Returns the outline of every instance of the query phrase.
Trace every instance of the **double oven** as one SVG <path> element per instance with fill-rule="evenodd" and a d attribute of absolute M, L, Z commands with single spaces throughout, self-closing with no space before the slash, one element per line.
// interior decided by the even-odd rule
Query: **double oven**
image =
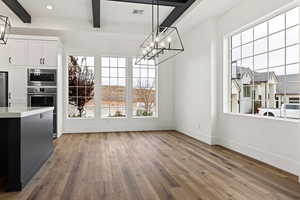
<path fill-rule="evenodd" d="M 28 69 L 28 85 L 27 89 L 28 101 L 28 106 L 31 107 L 54 107 L 53 120 L 53 138 L 57 138 L 57 94 L 56 81 L 57 77 L 56 73 L 57 73 L 55 69 Z"/>

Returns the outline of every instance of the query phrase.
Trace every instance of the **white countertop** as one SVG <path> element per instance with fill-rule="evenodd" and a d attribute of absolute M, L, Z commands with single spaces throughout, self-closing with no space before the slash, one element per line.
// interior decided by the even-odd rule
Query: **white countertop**
<path fill-rule="evenodd" d="M 54 107 L 0 107 L 0 118 L 20 118 L 25 117 L 42 113 L 52 111 L 54 110 Z"/>

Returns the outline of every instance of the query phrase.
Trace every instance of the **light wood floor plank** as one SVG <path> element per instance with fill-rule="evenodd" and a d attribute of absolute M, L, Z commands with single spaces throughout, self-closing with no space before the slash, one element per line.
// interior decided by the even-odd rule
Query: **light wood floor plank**
<path fill-rule="evenodd" d="M 300 200 L 300 186 L 295 176 L 222 147 L 218 146 L 210 146 L 177 132 L 170 131 L 150 132 L 99 133 L 63 135 L 56 143 L 55 150 L 53 155 L 25 188 L 22 192 L 7 193 L 3 191 L 3 184 L 0 184 L 0 200 L 113 200 L 214 200 Z"/>

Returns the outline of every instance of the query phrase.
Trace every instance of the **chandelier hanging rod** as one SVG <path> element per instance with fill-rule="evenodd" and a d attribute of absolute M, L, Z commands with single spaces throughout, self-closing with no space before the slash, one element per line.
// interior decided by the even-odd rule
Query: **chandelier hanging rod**
<path fill-rule="evenodd" d="M 180 36 L 177 27 L 168 27 L 160 26 L 160 0 L 152 0 L 152 22 L 151 26 L 152 30 L 150 35 L 145 39 L 139 47 L 139 55 L 136 60 L 135 64 L 141 64 L 145 61 L 150 60 L 155 60 L 156 65 L 161 63 L 175 56 L 184 51 L 183 43 Z M 155 11 L 155 5 L 156 7 L 156 14 Z"/>

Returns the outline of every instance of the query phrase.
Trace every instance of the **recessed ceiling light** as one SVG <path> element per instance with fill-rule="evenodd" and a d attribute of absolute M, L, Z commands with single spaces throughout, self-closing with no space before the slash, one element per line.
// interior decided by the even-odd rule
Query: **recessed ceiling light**
<path fill-rule="evenodd" d="M 45 7 L 49 10 L 53 10 L 53 6 L 49 4 Z"/>
<path fill-rule="evenodd" d="M 136 9 L 134 9 L 132 13 L 134 14 L 141 15 L 144 13 L 144 10 Z"/>

